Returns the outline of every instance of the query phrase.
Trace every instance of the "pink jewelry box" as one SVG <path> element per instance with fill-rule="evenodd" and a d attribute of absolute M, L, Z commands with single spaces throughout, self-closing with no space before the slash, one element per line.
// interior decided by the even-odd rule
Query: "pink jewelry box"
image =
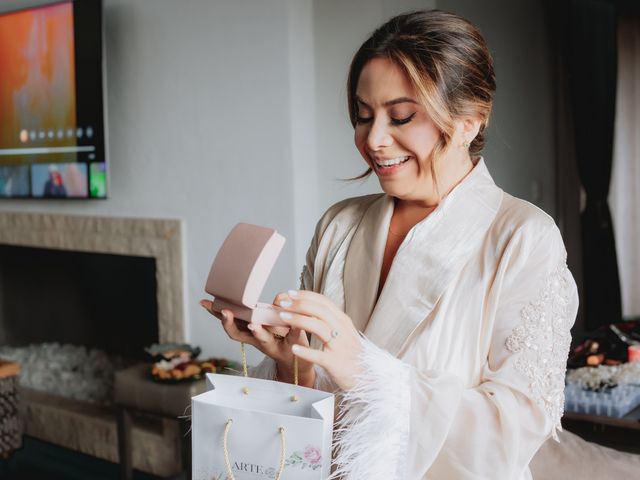
<path fill-rule="evenodd" d="M 225 309 L 232 310 L 234 317 L 250 323 L 277 326 L 287 326 L 279 317 L 280 309 L 273 305 L 259 302 L 259 297 L 282 249 L 286 240 L 273 229 L 239 222 L 230 232 L 217 253 L 212 265 L 204 290 L 214 296 L 213 310 L 218 311 Z"/>

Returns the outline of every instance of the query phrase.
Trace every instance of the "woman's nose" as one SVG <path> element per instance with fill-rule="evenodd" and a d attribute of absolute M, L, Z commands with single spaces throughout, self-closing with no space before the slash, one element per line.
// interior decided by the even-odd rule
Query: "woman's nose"
<path fill-rule="evenodd" d="M 388 147 L 393 143 L 393 139 L 387 127 L 382 120 L 373 120 L 369 131 L 367 137 L 367 145 L 372 151 L 378 150 L 383 147 Z"/>

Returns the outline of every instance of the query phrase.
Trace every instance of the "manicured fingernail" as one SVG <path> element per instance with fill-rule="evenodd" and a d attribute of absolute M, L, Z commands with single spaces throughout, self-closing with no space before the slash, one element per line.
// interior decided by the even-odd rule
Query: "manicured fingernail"
<path fill-rule="evenodd" d="M 255 325 L 254 325 L 250 323 L 247 326 L 248 329 L 253 331 L 254 329 L 255 331 Z"/>
<path fill-rule="evenodd" d="M 202 307 L 206 309 L 206 306 L 204 301 L 200 301 L 199 303 Z"/>
<path fill-rule="evenodd" d="M 279 314 L 280 318 L 284 320 L 288 320 L 292 319 L 292 314 L 288 312 L 280 312 Z"/>
<path fill-rule="evenodd" d="M 288 295 L 292 297 L 297 297 L 298 295 L 298 291 L 296 290 L 288 290 Z"/>
<path fill-rule="evenodd" d="M 298 353 L 300 351 L 300 347 L 297 345 L 293 345 L 292 348 L 292 352 L 294 353 Z"/>
<path fill-rule="evenodd" d="M 292 306 L 292 302 L 288 300 L 281 300 L 279 303 L 280 306 L 285 307 L 290 307 Z"/>

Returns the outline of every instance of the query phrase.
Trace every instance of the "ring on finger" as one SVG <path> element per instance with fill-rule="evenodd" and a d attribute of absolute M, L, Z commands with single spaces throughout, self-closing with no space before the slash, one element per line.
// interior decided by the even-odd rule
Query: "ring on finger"
<path fill-rule="evenodd" d="M 331 341 L 339 336 L 339 331 L 334 329 L 334 330 L 331 331 L 329 340 L 328 340 L 325 342 L 324 343 L 325 346 L 329 344 Z"/>

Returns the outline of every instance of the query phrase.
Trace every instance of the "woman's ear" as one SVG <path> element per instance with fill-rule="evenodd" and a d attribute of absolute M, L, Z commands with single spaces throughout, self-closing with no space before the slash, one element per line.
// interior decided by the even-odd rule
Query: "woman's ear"
<path fill-rule="evenodd" d="M 465 139 L 470 143 L 474 140 L 478 133 L 481 127 L 481 121 L 476 117 L 464 117 L 461 119 L 462 123 L 462 132 Z"/>
<path fill-rule="evenodd" d="M 481 120 L 479 118 L 470 116 L 463 116 L 465 117 L 460 117 L 455 120 L 455 130 L 454 143 L 466 146 L 470 145 L 478 134 L 482 124 Z"/>

